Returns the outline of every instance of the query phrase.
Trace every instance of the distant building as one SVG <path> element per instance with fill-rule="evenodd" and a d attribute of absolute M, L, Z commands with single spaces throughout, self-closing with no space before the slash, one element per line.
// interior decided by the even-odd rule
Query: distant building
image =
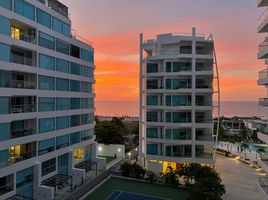
<path fill-rule="evenodd" d="M 11 198 L 18 199 L 52 200 L 60 188 L 69 187 L 75 187 L 82 182 L 85 177 L 85 171 L 83 167 L 92 162 L 96 162 L 96 145 L 94 141 L 94 99 L 95 95 L 92 87 L 95 82 L 94 77 L 94 49 L 90 44 L 77 40 L 77 36 L 71 33 L 71 23 L 68 12 L 68 7 L 56 0 L 0 0 L 0 200 Z"/>
<path fill-rule="evenodd" d="M 268 70 L 267 66 L 268 62 L 267 63 L 268 55 L 268 38 L 266 35 L 264 40 L 259 46 L 258 54 L 257 55 L 258 59 L 265 59 L 265 63 L 266 65 L 265 69 L 259 72 L 258 85 L 262 85 L 266 87 L 266 91 L 267 90 L 268 82 Z M 258 28 L 257 26 L 258 33 L 265 33 L 267 36 L 268 30 L 268 0 L 257 0 L 257 3 L 258 7 L 266 7 L 264 12 L 260 17 L 258 21 Z M 268 121 L 267 124 L 263 126 L 259 132 L 258 133 L 258 138 L 264 142 L 268 144 Z M 264 170 L 268 173 L 268 154 L 267 152 L 263 155 L 262 155 L 258 161 L 258 163 L 262 168 Z M 268 197 L 268 178 L 267 176 L 265 177 L 260 177 L 260 181 L 259 183 L 260 187 Z M 267 109 L 268 105 L 268 97 L 264 98 L 260 98 L 259 101 L 259 105 L 264 107 L 263 108 L 263 109 Z"/>
<path fill-rule="evenodd" d="M 197 35 L 194 27 L 192 33 L 188 35 L 180 34 L 176 35 L 172 34 L 165 34 L 157 35 L 156 39 L 144 40 L 142 34 L 140 48 L 141 54 L 140 95 L 140 162 L 150 170 L 158 172 L 165 171 L 169 164 L 174 168 L 178 167 L 182 163 L 190 162 L 190 163 L 213 164 L 213 145 L 212 138 L 213 120 L 212 115 L 213 105 L 212 105 L 214 69 L 214 42 L 211 36 L 207 40 L 204 35 Z"/>

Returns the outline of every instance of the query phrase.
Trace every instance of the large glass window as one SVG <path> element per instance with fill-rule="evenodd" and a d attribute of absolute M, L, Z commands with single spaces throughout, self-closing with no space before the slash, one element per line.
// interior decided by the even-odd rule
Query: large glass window
<path fill-rule="evenodd" d="M 61 156 L 58 157 L 58 173 L 61 174 L 68 175 L 68 155 L 69 157 L 68 153 L 66 154 L 65 154 Z"/>
<path fill-rule="evenodd" d="M 88 124 L 93 122 L 91 118 L 91 114 L 85 114 L 81 115 L 81 125 L 83 125 Z"/>
<path fill-rule="evenodd" d="M 70 123 L 71 127 L 79 126 L 81 122 L 80 119 L 80 115 L 74 115 L 70 116 Z"/>
<path fill-rule="evenodd" d="M 10 112 L 10 98 L 8 97 L 0 97 L 0 114 L 9 114 Z"/>
<path fill-rule="evenodd" d="M 0 43 L 0 53 L 1 51 L 0 56 L 0 61 L 9 62 L 10 62 L 10 57 L 11 59 L 10 53 L 11 51 L 10 46 L 2 43 Z"/>
<path fill-rule="evenodd" d="M 31 4 L 23 0 L 15 0 L 15 11 L 16 13 L 21 15 L 25 17 L 34 21 L 35 21 L 35 7 Z"/>
<path fill-rule="evenodd" d="M 71 98 L 70 101 L 70 109 L 80 109 L 80 98 Z"/>
<path fill-rule="evenodd" d="M 82 98 L 84 99 L 81 99 L 81 108 L 83 109 L 94 108 L 93 101 L 93 99 L 86 98 Z"/>
<path fill-rule="evenodd" d="M 38 8 L 37 9 L 37 21 L 38 23 L 43 25 L 49 28 L 51 28 L 51 15 L 42 10 Z"/>
<path fill-rule="evenodd" d="M 87 50 L 83 49 L 81 49 L 81 59 L 88 62 L 93 62 L 94 60 L 94 52 L 91 52 Z"/>
<path fill-rule="evenodd" d="M 71 26 L 65 23 L 63 23 L 62 26 L 62 33 L 67 36 L 70 36 L 71 34 Z"/>
<path fill-rule="evenodd" d="M 158 120 L 158 115 L 157 111 L 151 111 L 147 112 L 147 121 L 150 122 L 157 122 Z"/>
<path fill-rule="evenodd" d="M 55 38 L 49 35 L 42 32 L 39 32 L 39 46 L 40 46 L 50 49 L 55 50 Z"/>
<path fill-rule="evenodd" d="M 88 93 L 92 92 L 92 88 L 90 87 L 92 86 L 91 83 L 85 82 L 81 82 L 81 91 L 87 93 Z"/>
<path fill-rule="evenodd" d="M 70 29 L 70 25 L 69 25 L 54 17 L 53 18 L 53 27 L 52 25 L 53 30 L 55 30 L 57 32 L 61 33 L 65 35 L 70 36 L 71 31 Z"/>
<path fill-rule="evenodd" d="M 55 118 L 45 118 L 43 119 L 39 119 L 39 133 L 43 133 L 53 131 L 55 131 Z"/>
<path fill-rule="evenodd" d="M 56 51 L 61 52 L 61 53 L 69 55 L 69 44 L 68 43 L 58 39 L 56 41 Z"/>
<path fill-rule="evenodd" d="M 33 167 L 31 167 L 26 169 L 25 169 L 16 173 L 16 192 L 17 194 L 25 197 L 28 198 L 32 199 L 33 197 L 33 179 L 34 179 L 33 175 L 33 171 L 34 171 Z"/>
<path fill-rule="evenodd" d="M 69 135 L 65 135 L 63 136 L 57 137 L 56 140 L 56 149 L 59 149 L 64 148 L 68 146 L 69 146 Z"/>
<path fill-rule="evenodd" d="M 80 75 L 80 65 L 76 63 L 74 63 L 72 62 L 70 66 L 70 72 L 71 74 Z"/>
<path fill-rule="evenodd" d="M 69 91 L 69 81 L 70 80 L 66 79 L 57 78 L 56 81 L 56 90 L 59 91 Z"/>
<path fill-rule="evenodd" d="M 10 139 L 11 125 L 10 123 L 1 123 L 0 126 L 0 141 L 4 141 Z"/>
<path fill-rule="evenodd" d="M 76 144 L 80 142 L 80 132 L 76 132 L 71 134 L 70 135 L 70 143 L 71 145 Z"/>
<path fill-rule="evenodd" d="M 46 111 L 54 111 L 55 109 L 55 98 L 52 98 L 43 97 L 39 98 L 39 112 Z"/>
<path fill-rule="evenodd" d="M 0 7 L 3 7 L 7 9 L 12 10 L 12 0 L 1 0 L 0 3 Z"/>
<path fill-rule="evenodd" d="M 158 105 L 158 96 L 147 96 L 147 105 L 156 106 Z"/>
<path fill-rule="evenodd" d="M 69 128 L 69 116 L 64 116 L 62 117 L 57 117 L 56 120 L 56 128 L 57 130 Z"/>
<path fill-rule="evenodd" d="M 39 89 L 42 90 L 55 90 L 55 78 L 46 76 L 40 76 L 39 74 Z"/>
<path fill-rule="evenodd" d="M 70 80 L 70 91 L 75 92 L 80 92 L 80 81 Z"/>
<path fill-rule="evenodd" d="M 55 150 L 55 139 L 54 138 L 45 140 L 39 142 L 38 154 L 41 155 L 48 153 Z"/>
<path fill-rule="evenodd" d="M 87 66 L 81 66 L 81 75 L 87 77 L 93 78 L 92 73 L 93 75 L 93 69 L 92 69 Z"/>
<path fill-rule="evenodd" d="M 2 70 L 0 70 L 0 87 L 8 87 L 12 86 L 10 85 L 11 81 L 11 72 Z"/>
<path fill-rule="evenodd" d="M 158 155 L 158 145 L 156 144 L 147 144 L 147 154 L 152 155 Z"/>
<path fill-rule="evenodd" d="M 55 70 L 55 58 L 53 57 L 42 54 L 39 54 L 39 67 L 42 68 L 51 70 Z"/>
<path fill-rule="evenodd" d="M 42 169 L 41 172 L 42 176 L 44 176 L 56 170 L 56 158 L 54 158 L 49 160 L 48 160 L 44 162 L 42 162 L 41 169 Z"/>
<path fill-rule="evenodd" d="M 69 62 L 65 60 L 62 59 L 58 59 L 57 57 L 56 62 L 56 71 L 64 72 L 65 73 L 69 73 Z"/>
<path fill-rule="evenodd" d="M 11 28 L 10 23 L 10 19 L 6 18 L 7 17 L 0 16 L 0 25 L 1 23 L 0 29 L 0 33 L 5 35 L 10 36 L 10 31 L 11 30 L 10 26 Z M 1 2 L 0 5 L 1 7 Z"/>
<path fill-rule="evenodd" d="M 81 132 L 81 141 L 83 141 L 93 138 L 94 134 L 94 133 L 93 129 L 89 129 L 91 130 L 85 130 Z"/>
<path fill-rule="evenodd" d="M 9 150 L 3 150 L 1 151 L 0 152 L 0 168 L 2 168 L 8 166 L 9 156 Z"/>
<path fill-rule="evenodd" d="M 69 98 L 57 98 L 56 103 L 56 110 L 69 110 Z"/>
<path fill-rule="evenodd" d="M 147 128 L 146 134 L 147 136 L 147 138 L 157 138 L 158 136 L 158 132 L 157 128 Z"/>

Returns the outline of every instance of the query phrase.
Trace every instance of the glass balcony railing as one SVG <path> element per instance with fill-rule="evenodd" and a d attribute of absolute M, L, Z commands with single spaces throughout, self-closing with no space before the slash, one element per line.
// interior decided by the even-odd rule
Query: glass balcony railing
<path fill-rule="evenodd" d="M 16 80 L 11 80 L 11 88 L 15 88 L 28 89 L 36 89 L 36 83 L 34 81 L 30 81 Z"/>
<path fill-rule="evenodd" d="M 36 130 L 32 128 L 24 128 L 26 129 L 12 130 L 11 131 L 11 138 L 15 138 L 27 136 L 31 135 L 36 134 Z"/>
<path fill-rule="evenodd" d="M 11 153 L 9 159 L 9 163 L 12 164 L 25 160 L 35 157 L 36 153 L 33 151 L 28 151 L 28 152 L 17 154 L 13 153 L 15 154 Z"/>
<path fill-rule="evenodd" d="M 258 76 L 259 80 L 268 78 L 268 69 L 265 69 L 259 72 L 259 78 Z"/>
<path fill-rule="evenodd" d="M 36 112 L 36 105 L 34 104 L 24 104 L 22 105 L 11 105 L 11 113 L 23 113 Z"/>

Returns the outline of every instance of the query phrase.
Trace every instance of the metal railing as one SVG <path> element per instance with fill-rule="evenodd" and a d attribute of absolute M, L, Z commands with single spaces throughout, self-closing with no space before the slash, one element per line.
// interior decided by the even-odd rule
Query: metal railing
<path fill-rule="evenodd" d="M 36 134 L 36 130 L 32 128 L 24 128 L 26 129 L 15 130 L 11 130 L 11 138 L 15 138 L 27 136 L 31 135 Z"/>
<path fill-rule="evenodd" d="M 265 69 L 259 72 L 259 81 L 260 79 L 264 79 L 268 78 L 268 69 Z"/>
<path fill-rule="evenodd" d="M 11 113 L 25 113 L 32 112 L 36 112 L 36 108 L 35 104 L 28 104 L 24 105 L 11 105 Z"/>
<path fill-rule="evenodd" d="M 11 57 L 11 62 L 19 64 L 32 66 L 36 66 L 36 62 L 35 59 L 26 57 L 24 56 L 16 55 L 12 54 Z"/>
<path fill-rule="evenodd" d="M 14 88 L 18 88 L 31 89 L 35 89 L 36 87 L 36 83 L 32 81 L 28 81 L 16 80 L 11 80 L 11 87 Z"/>
<path fill-rule="evenodd" d="M 31 151 L 27 152 L 18 154 L 12 153 L 9 154 L 9 164 L 12 164 L 25 160 L 35 157 L 35 155 L 36 155 L 34 151 Z"/>
<path fill-rule="evenodd" d="M 13 190 L 14 189 L 13 184 L 14 183 L 7 183 L 7 184 L 0 187 L 0 195 L 2 195 L 7 193 Z"/>

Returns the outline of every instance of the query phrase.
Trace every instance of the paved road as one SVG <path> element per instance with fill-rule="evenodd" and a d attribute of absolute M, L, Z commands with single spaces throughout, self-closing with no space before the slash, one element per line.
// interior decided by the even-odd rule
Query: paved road
<path fill-rule="evenodd" d="M 215 167 L 217 172 L 220 173 L 221 177 L 226 188 L 226 193 L 223 197 L 224 200 L 267 200 L 267 199 L 258 187 L 258 179 L 259 175 L 256 171 L 256 170 L 244 164 L 239 161 L 219 155 L 217 155 L 216 159 L 216 163 Z"/>

